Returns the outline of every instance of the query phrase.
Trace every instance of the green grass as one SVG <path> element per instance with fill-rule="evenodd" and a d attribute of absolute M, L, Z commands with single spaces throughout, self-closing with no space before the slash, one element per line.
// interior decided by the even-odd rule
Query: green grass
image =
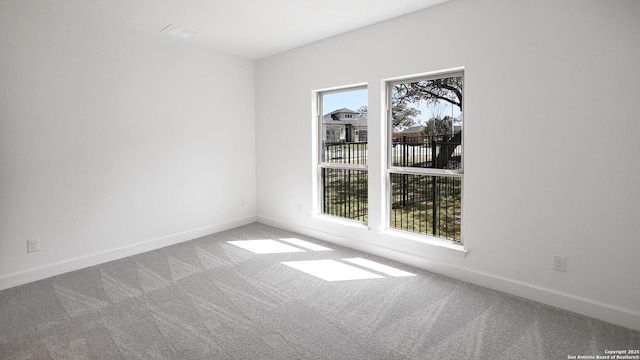
<path fill-rule="evenodd" d="M 415 233 L 443 238 L 459 242 L 461 241 L 460 232 L 461 217 L 460 216 L 460 199 L 453 196 L 436 200 L 436 218 L 433 217 L 434 206 L 432 201 L 425 201 L 392 209 L 391 214 L 391 228 L 403 230 Z M 434 234 L 434 219 L 436 224 Z"/>

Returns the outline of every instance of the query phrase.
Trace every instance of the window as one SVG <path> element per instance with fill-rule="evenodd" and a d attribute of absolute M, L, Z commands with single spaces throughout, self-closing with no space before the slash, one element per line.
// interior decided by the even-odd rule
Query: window
<path fill-rule="evenodd" d="M 318 128 L 319 132 L 318 167 L 319 201 L 320 213 L 366 223 L 368 219 L 368 171 L 367 164 L 368 160 L 367 127 L 367 89 L 363 87 L 358 87 L 318 93 Z"/>
<path fill-rule="evenodd" d="M 400 80 L 387 83 L 388 105 L 388 182 L 387 193 L 389 205 L 388 217 L 390 228 L 461 242 L 461 205 L 463 170 L 463 71 L 457 71 L 425 77 Z"/>

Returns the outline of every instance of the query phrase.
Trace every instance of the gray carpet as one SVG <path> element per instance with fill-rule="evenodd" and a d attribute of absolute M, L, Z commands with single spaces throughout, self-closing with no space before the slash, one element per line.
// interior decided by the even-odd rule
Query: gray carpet
<path fill-rule="evenodd" d="M 0 358 L 9 359 L 567 359 L 568 355 L 603 355 L 604 349 L 639 349 L 640 333 L 364 254 L 259 224 L 240 228 L 17 287 L 0 292 Z M 329 264 L 342 266 L 333 276 L 348 276 L 348 269 L 371 279 L 327 281 L 299 270 L 296 264 L 316 264 L 302 261 L 334 259 L 320 266 L 321 271 Z M 278 242 L 260 242 L 253 245 L 276 245 L 297 251 L 288 253 L 256 254 L 228 241 L 270 239 Z M 347 262 L 347 258 L 364 258 L 418 275 L 398 277 Z M 280 240 L 286 238 L 302 239 L 333 249 L 329 251 L 316 251 Z"/>

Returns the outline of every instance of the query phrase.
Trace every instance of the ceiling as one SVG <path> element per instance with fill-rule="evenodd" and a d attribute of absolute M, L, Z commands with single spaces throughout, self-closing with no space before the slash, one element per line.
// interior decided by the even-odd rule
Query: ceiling
<path fill-rule="evenodd" d="M 73 11 L 101 18 L 111 24 L 135 31 L 157 32 L 161 37 L 160 30 L 171 24 L 196 32 L 195 36 L 185 40 L 176 38 L 175 41 L 185 41 L 220 51 L 252 59 L 258 59 L 366 26 L 442 3 L 449 0 L 180 0 L 115 0 L 107 1 L 65 0 L 59 3 Z"/>

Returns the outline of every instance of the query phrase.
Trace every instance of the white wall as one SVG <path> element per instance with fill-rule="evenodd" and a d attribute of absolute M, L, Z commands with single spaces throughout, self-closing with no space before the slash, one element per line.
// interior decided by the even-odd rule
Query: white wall
<path fill-rule="evenodd" d="M 0 289 L 62 272 L 196 237 L 255 220 L 255 153 L 254 62 L 197 48 L 158 33 L 138 34 L 64 8 L 65 2 L 0 1 Z M 42 251 L 26 254 L 26 240 L 40 237 Z"/>
<path fill-rule="evenodd" d="M 640 1 L 543 1 L 455 0 L 435 7 L 258 61 L 256 67 L 258 214 L 261 221 L 400 260 L 428 269 L 640 330 L 640 220 L 640 147 L 637 103 L 640 98 Z M 382 173 L 381 145 L 374 140 L 381 138 L 381 79 L 456 67 L 465 66 L 465 161 L 463 219 L 463 236 L 468 255 L 380 233 L 384 219 L 380 213 Z M 312 217 L 312 90 L 362 82 L 369 83 L 370 193 L 370 229 L 347 226 Z M 568 256 L 568 272 L 551 271 L 551 254 Z M 304 206 L 299 215 L 297 204 Z"/>

